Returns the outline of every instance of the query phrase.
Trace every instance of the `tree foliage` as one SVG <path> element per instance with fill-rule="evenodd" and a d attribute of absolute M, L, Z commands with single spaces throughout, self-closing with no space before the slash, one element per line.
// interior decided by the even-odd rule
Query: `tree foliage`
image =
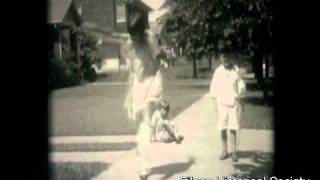
<path fill-rule="evenodd" d="M 170 14 L 166 18 L 162 35 L 172 40 L 172 42 L 183 49 L 187 55 L 194 57 L 200 57 L 206 55 L 212 56 L 214 54 L 229 53 L 233 53 L 245 55 L 253 55 L 259 50 L 267 53 L 271 53 L 271 47 L 273 31 L 272 27 L 273 17 L 271 0 L 190 0 L 172 0 L 176 2 Z"/>

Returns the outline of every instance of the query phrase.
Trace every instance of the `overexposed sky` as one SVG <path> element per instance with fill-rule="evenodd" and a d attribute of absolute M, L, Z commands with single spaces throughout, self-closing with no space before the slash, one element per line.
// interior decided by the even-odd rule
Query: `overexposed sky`
<path fill-rule="evenodd" d="M 165 14 L 165 13 L 169 11 L 169 8 L 163 8 L 165 9 L 160 9 L 154 10 L 149 13 L 149 20 L 151 23 L 156 21 L 157 19 L 158 18 Z"/>
<path fill-rule="evenodd" d="M 157 10 L 158 9 L 164 4 L 165 0 L 140 0 L 143 2 L 154 10 Z"/>

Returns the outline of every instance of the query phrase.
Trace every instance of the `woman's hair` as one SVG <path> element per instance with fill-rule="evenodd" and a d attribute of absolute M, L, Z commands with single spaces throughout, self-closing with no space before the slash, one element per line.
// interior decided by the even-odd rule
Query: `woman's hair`
<path fill-rule="evenodd" d="M 145 30 L 149 28 L 148 15 L 148 10 L 145 9 L 138 4 L 141 3 L 139 0 L 132 0 L 126 3 L 126 21 L 127 29 L 130 35 L 131 34 L 144 33 Z"/>
<path fill-rule="evenodd" d="M 168 102 L 164 100 L 161 100 L 159 104 L 160 106 L 160 108 L 162 108 L 166 110 L 168 113 L 170 109 L 170 106 Z"/>

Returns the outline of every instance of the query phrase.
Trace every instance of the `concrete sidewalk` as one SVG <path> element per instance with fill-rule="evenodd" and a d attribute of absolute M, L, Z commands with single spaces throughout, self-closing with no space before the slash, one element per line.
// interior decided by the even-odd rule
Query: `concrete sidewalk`
<path fill-rule="evenodd" d="M 269 175 L 272 169 L 273 139 L 273 131 L 259 130 L 249 130 L 243 129 L 240 133 L 239 155 L 240 157 L 239 162 L 233 163 L 230 158 L 222 162 L 218 159 L 221 149 L 219 133 L 216 129 L 216 124 L 215 102 L 206 94 L 188 108 L 178 115 L 175 119 L 179 125 L 180 132 L 186 137 L 182 144 L 178 145 L 174 143 L 169 144 L 159 143 L 152 144 L 150 149 L 148 155 L 152 169 L 152 173 L 149 177 L 150 180 L 167 179 L 177 180 L 184 176 L 192 176 L 195 178 L 210 178 L 215 179 L 220 176 L 256 177 L 261 177 L 265 175 Z M 134 149 L 124 154 L 118 159 L 112 165 L 109 169 L 101 173 L 92 179 L 99 180 L 117 179 L 126 180 L 131 180 L 138 179 L 137 173 L 139 169 L 140 165 L 136 158 Z"/>

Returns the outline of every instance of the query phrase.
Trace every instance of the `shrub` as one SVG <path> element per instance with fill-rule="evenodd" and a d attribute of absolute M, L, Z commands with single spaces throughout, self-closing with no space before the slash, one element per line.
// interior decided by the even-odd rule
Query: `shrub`
<path fill-rule="evenodd" d="M 92 66 L 93 64 L 97 64 L 101 63 L 102 58 L 98 54 L 98 48 L 96 44 L 96 38 L 88 33 L 80 32 L 80 37 L 81 41 L 80 48 L 81 46 L 80 61 L 80 66 L 75 60 L 75 56 L 74 52 L 72 52 L 67 48 L 63 50 L 62 59 L 54 58 L 49 58 L 49 65 L 48 69 L 49 71 L 48 82 L 48 86 L 49 90 L 65 87 L 73 86 L 78 85 L 84 80 L 90 81 L 91 82 L 96 80 L 96 74 L 95 70 Z"/>
<path fill-rule="evenodd" d="M 82 44 L 82 48 L 81 46 L 82 51 L 81 56 L 81 71 L 83 72 L 83 76 L 84 80 L 91 82 L 96 80 L 96 72 L 92 66 L 94 64 L 98 66 L 101 64 L 102 58 L 99 56 L 98 51 L 98 47 L 96 43 L 97 41 L 97 39 L 93 36 L 87 33 L 82 32 L 84 33 L 81 34 Z"/>
<path fill-rule="evenodd" d="M 49 90 L 63 87 L 67 78 L 67 74 L 66 72 L 67 66 L 66 62 L 56 58 L 51 58 L 50 60 L 49 58 L 48 70 L 49 74 L 48 75 L 48 86 Z"/>
<path fill-rule="evenodd" d="M 84 79 L 89 81 L 90 82 L 94 82 L 96 79 L 97 75 L 95 69 L 92 67 L 90 67 L 90 68 L 83 71 L 83 75 Z"/>
<path fill-rule="evenodd" d="M 81 73 L 80 69 L 76 63 L 71 61 L 66 61 L 63 59 L 51 58 L 49 61 L 49 67 L 48 86 L 49 90 L 55 89 L 59 88 L 72 86 L 80 84 L 81 80 Z"/>
<path fill-rule="evenodd" d="M 68 62 L 67 71 L 66 87 L 67 86 L 72 86 L 79 85 L 81 83 L 82 77 L 82 72 L 81 72 L 79 67 L 76 63 L 71 61 L 72 62 Z"/>

